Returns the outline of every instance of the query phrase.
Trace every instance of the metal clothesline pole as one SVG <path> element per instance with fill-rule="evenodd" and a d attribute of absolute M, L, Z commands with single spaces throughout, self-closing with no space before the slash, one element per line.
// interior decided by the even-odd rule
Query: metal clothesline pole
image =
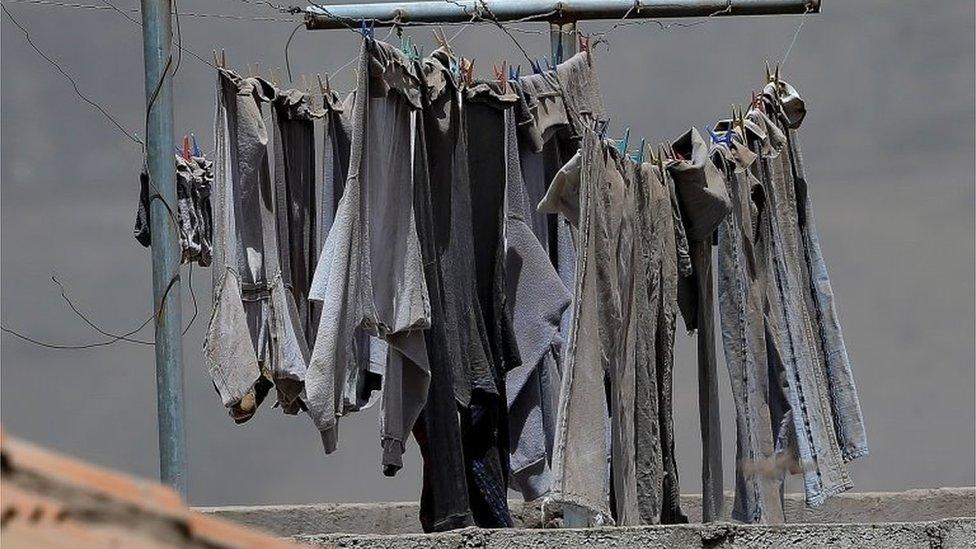
<path fill-rule="evenodd" d="M 821 0 L 436 0 L 416 2 L 389 2 L 365 4 L 313 5 L 304 9 L 307 28 L 311 30 L 346 28 L 363 20 L 373 22 L 375 26 L 447 23 L 465 23 L 476 17 L 484 20 L 502 22 L 521 21 L 577 22 L 581 20 L 704 17 L 708 16 L 773 15 L 819 13 Z"/>
<path fill-rule="evenodd" d="M 186 468 L 181 319 L 181 297 L 179 273 L 181 253 L 178 232 L 172 215 L 177 203 L 175 167 L 173 155 L 174 145 L 174 131 L 171 63 L 172 54 L 171 0 L 141 0 L 143 32 L 145 75 L 145 90 L 148 113 L 147 120 L 146 151 L 149 177 L 151 182 L 150 216 L 153 298 L 155 317 L 155 339 L 157 414 L 161 481 L 186 496 Z"/>

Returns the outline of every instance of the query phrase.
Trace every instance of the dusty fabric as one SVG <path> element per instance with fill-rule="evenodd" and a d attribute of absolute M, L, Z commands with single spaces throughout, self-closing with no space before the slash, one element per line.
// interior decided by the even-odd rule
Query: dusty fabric
<path fill-rule="evenodd" d="M 762 245 L 760 231 L 765 211 L 761 182 L 752 175 L 752 166 L 757 157 L 747 145 L 748 141 L 763 138 L 751 131 L 746 135 L 726 121 L 716 126 L 716 132 L 728 135 L 729 143 L 713 145 L 712 160 L 723 171 L 733 210 L 718 228 L 718 290 L 723 342 L 736 408 L 736 462 L 735 495 L 731 518 L 745 522 L 783 523 L 785 519 L 783 512 L 783 470 L 777 466 L 788 456 L 777 456 L 774 429 L 778 432 L 771 411 L 774 394 L 780 387 L 772 381 L 776 380 L 775 360 L 770 360 L 773 342 L 766 340 L 767 328 L 764 314 L 768 269 L 758 261 L 766 255 L 756 251 Z"/>
<path fill-rule="evenodd" d="M 675 188 L 688 241 L 693 276 L 681 278 L 678 288 L 679 307 L 688 329 L 697 331 L 699 396 L 699 404 L 703 454 L 703 519 L 714 520 L 721 516 L 723 496 L 721 431 L 718 403 L 718 380 L 714 339 L 712 265 L 712 239 L 714 231 L 725 218 L 731 207 L 729 196 L 721 173 L 711 160 L 708 147 L 696 129 L 691 129 L 671 144 L 680 159 L 669 163 L 668 169 L 675 182 Z M 664 448 L 668 484 L 665 496 L 664 520 L 672 522 L 687 522 L 678 505 L 679 492 L 673 453 L 673 433 L 665 427 L 664 438 L 670 441 Z"/>
<path fill-rule="evenodd" d="M 431 308 L 431 327 L 425 334 L 430 361 L 431 379 L 426 405 L 414 428 L 414 435 L 423 456 L 423 478 L 420 505 L 420 520 L 425 532 L 442 531 L 475 525 L 469 505 L 469 496 L 458 412 L 459 395 L 468 402 L 470 391 L 466 358 L 456 320 L 466 306 L 473 305 L 473 297 L 460 301 L 459 278 L 473 279 L 473 272 L 466 275 L 459 265 L 458 244 L 451 239 L 470 238 L 470 210 L 466 216 L 458 214 L 467 224 L 453 224 L 454 229 L 468 229 L 463 235 L 452 232 L 452 204 L 458 202 L 452 194 L 468 191 L 460 183 L 458 175 L 466 170 L 459 92 L 450 70 L 452 59 L 447 50 L 439 49 L 423 61 L 422 66 L 425 87 L 423 121 L 424 142 L 423 155 L 415 164 L 429 170 L 429 178 L 416 177 L 414 202 Z M 466 202 L 457 208 L 471 208 Z"/>
<path fill-rule="evenodd" d="M 215 132 L 217 140 L 214 189 L 214 256 L 213 269 L 214 305 L 204 344 L 204 354 L 216 388 L 235 421 L 242 422 L 250 419 L 274 383 L 285 392 L 284 405 L 291 406 L 297 397 L 304 377 L 305 364 L 296 348 L 295 335 L 284 321 L 285 311 L 274 224 L 274 190 L 269 172 L 268 137 L 262 114 L 262 105 L 275 99 L 275 89 L 259 78 L 243 78 L 222 68 L 218 72 Z"/>
<path fill-rule="evenodd" d="M 212 258 L 213 223 L 212 219 L 211 192 L 213 181 L 213 163 L 201 155 L 187 158 L 176 154 L 177 209 L 174 213 L 178 224 L 178 230 L 181 249 L 181 263 L 195 262 L 202 267 L 210 266 Z M 134 230 L 135 239 L 145 247 L 151 247 L 150 197 L 155 195 L 155 191 L 151 192 L 148 173 L 141 173 L 140 178 L 140 194 Z"/>
<path fill-rule="evenodd" d="M 420 106 L 419 80 L 414 68 L 398 50 L 379 42 L 364 40 L 359 67 L 359 84 L 351 117 L 353 128 L 348 178 L 332 227 L 324 244 L 310 290 L 310 298 L 329 304 L 322 313 L 306 379 L 307 404 L 311 418 L 321 433 L 326 451 L 335 449 L 336 419 L 341 412 L 338 396 L 353 372 L 358 375 L 364 362 L 356 345 L 355 331 L 360 327 L 389 343 L 389 353 L 383 374 L 381 425 L 382 462 L 385 474 L 394 474 L 400 467 L 405 441 L 426 401 L 430 375 L 423 330 L 430 326 L 430 308 L 414 214 L 414 167 L 418 110 Z"/>

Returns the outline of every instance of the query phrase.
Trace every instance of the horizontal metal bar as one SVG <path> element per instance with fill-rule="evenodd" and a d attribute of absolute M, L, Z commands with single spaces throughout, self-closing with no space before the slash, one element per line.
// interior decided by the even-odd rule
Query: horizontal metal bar
<path fill-rule="evenodd" d="M 434 0 L 415 2 L 388 2 L 365 4 L 315 5 L 305 8 L 307 29 L 338 29 L 358 26 L 360 21 L 372 21 L 377 26 L 389 26 L 394 24 L 449 23 L 469 22 L 472 18 L 501 22 L 520 21 L 575 21 L 591 19 L 622 19 L 702 17 L 713 15 L 763 15 L 819 13 L 821 0 Z"/>

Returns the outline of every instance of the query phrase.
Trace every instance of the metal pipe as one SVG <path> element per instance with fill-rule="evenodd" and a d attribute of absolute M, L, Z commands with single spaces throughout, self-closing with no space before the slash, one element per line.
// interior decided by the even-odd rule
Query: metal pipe
<path fill-rule="evenodd" d="M 146 144 L 150 182 L 150 204 L 152 275 L 155 318 L 155 340 L 157 412 L 161 480 L 186 497 L 186 474 L 181 324 L 181 311 L 179 270 L 181 253 L 178 233 L 172 216 L 176 209 L 177 199 L 174 158 L 173 111 L 171 64 L 172 34 L 170 0 L 141 0 L 143 31 L 146 100 L 148 110 Z"/>
<path fill-rule="evenodd" d="M 305 8 L 305 21 L 308 29 L 338 29 L 358 26 L 361 20 L 372 21 L 377 26 L 389 26 L 393 24 L 444 23 L 463 23 L 475 18 L 499 21 L 573 21 L 590 19 L 657 18 L 703 17 L 711 15 L 762 15 L 819 13 L 821 0 L 437 0 L 418 2 L 387 2 L 367 4 L 313 5 Z"/>

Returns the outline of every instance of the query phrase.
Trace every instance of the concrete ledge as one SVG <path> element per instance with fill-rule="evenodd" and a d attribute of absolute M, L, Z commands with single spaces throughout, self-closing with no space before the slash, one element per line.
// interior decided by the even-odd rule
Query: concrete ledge
<path fill-rule="evenodd" d="M 284 536 L 295 536 L 344 533 L 349 534 L 405 534 L 421 532 L 418 504 L 413 502 L 389 503 L 327 504 L 211 507 L 196 510 Z M 815 524 L 832 523 L 860 523 L 865 524 L 934 521 L 947 518 L 976 517 L 976 489 L 971 487 L 912 490 L 902 492 L 850 493 L 835 496 L 819 509 L 807 508 L 800 494 L 786 495 L 786 515 L 789 523 Z M 537 503 L 528 503 L 512 500 L 510 504 L 516 526 L 520 528 L 539 528 L 541 514 Z M 693 522 L 700 522 L 701 499 L 699 495 L 682 495 L 682 507 Z M 727 495 L 726 509 L 731 509 L 731 495 Z"/>
<path fill-rule="evenodd" d="M 855 548 L 872 549 L 915 548 L 965 549 L 974 547 L 976 532 L 976 518 L 967 518 L 925 522 L 865 524 L 795 524 L 780 526 L 745 525 L 726 523 L 703 525 L 684 525 L 581 529 L 522 529 L 484 530 L 473 528 L 438 534 L 410 534 L 393 536 L 336 534 L 313 536 L 298 536 L 295 540 L 312 545 L 361 549 L 470 549 L 488 547 L 495 549 L 510 549 L 530 547 L 534 549 L 561 549 L 576 547 L 616 549 L 662 547 L 678 549 L 743 549 L 781 547 L 825 548 L 838 549 Z"/>

